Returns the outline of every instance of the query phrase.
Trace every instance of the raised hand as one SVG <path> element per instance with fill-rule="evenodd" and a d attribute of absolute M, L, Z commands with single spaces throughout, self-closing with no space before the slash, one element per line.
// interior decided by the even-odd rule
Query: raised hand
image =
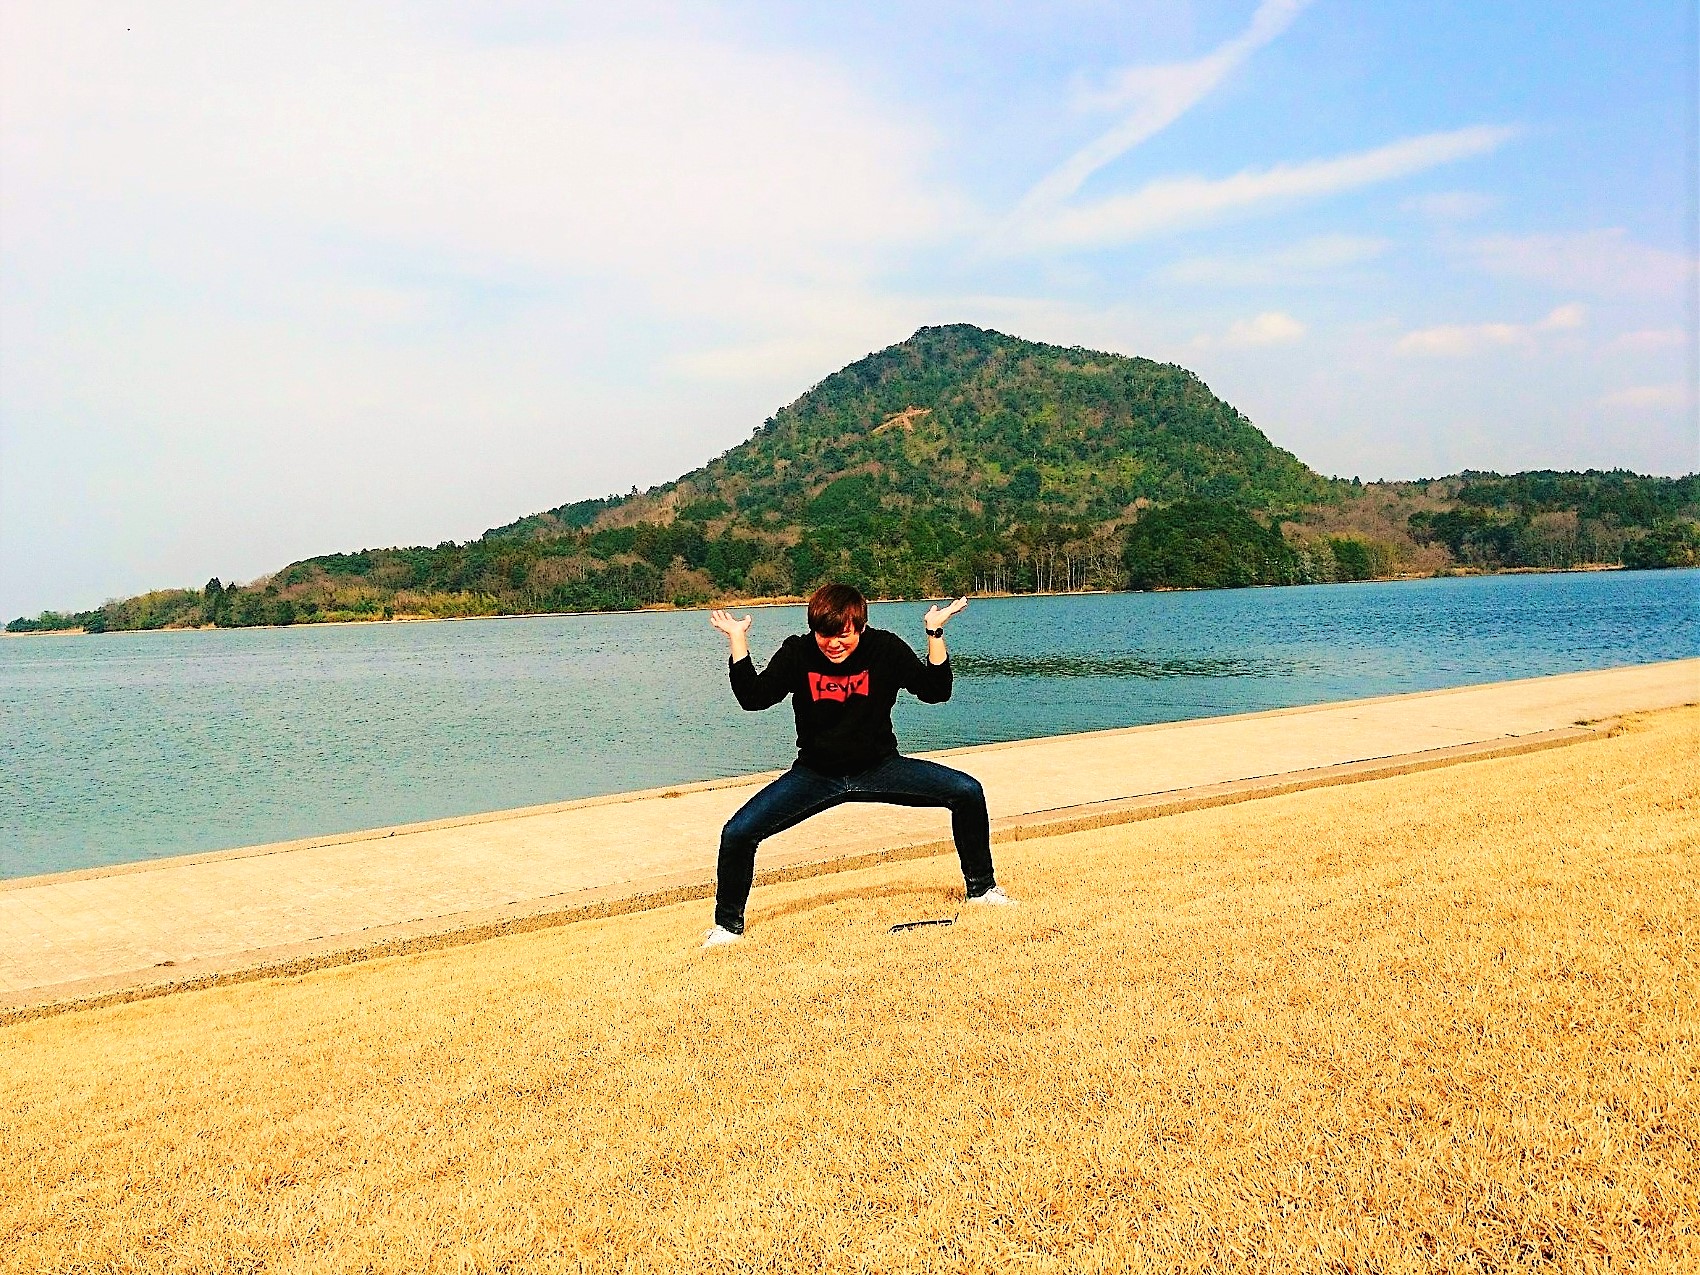
<path fill-rule="evenodd" d="M 753 617 L 747 614 L 740 620 L 723 609 L 716 609 L 711 612 L 710 619 L 711 625 L 727 637 L 731 657 L 734 662 L 740 661 L 749 655 L 748 635 L 752 625 Z"/>
<path fill-rule="evenodd" d="M 927 629 L 939 629 L 951 618 L 967 607 L 969 598 L 965 596 L 956 599 L 947 606 L 941 608 L 936 604 L 932 605 L 924 617 L 924 624 Z"/>
<path fill-rule="evenodd" d="M 739 620 L 723 609 L 716 609 L 711 612 L 710 621 L 712 626 L 730 638 L 735 635 L 747 638 L 754 618 L 748 614 Z"/>

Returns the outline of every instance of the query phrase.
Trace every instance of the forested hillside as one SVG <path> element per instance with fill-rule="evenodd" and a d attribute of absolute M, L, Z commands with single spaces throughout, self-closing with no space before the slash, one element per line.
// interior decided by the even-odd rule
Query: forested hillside
<path fill-rule="evenodd" d="M 611 609 L 802 593 L 825 579 L 849 580 L 875 596 L 1328 582 L 1464 569 L 1577 566 L 1582 564 L 1693 565 L 1700 556 L 1698 481 L 1609 473 L 1468 474 L 1422 482 L 1361 485 L 1323 478 L 1282 450 L 1184 368 L 1143 359 L 1035 343 L 964 325 L 930 328 L 833 374 L 761 425 L 750 439 L 675 481 L 642 493 L 576 501 L 493 529 L 476 541 L 327 555 L 294 563 L 261 582 L 153 592 L 87 612 L 13 621 L 12 631 L 82 626 L 93 630 Z"/>

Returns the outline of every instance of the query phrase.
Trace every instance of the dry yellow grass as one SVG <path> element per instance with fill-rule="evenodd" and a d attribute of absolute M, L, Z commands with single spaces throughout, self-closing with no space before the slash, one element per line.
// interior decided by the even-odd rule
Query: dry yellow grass
<path fill-rule="evenodd" d="M 759 891 L 743 945 L 699 955 L 702 903 L 276 982 L 248 984 L 15 1025 L 0 1032 L 0 1263 L 24 1271 L 828 1270 L 929 1271 L 1696 1269 L 1700 1262 L 1696 1071 L 1700 712 L 1648 718 L 1617 739 L 1002 848 L 1002 877 L 1026 909 L 965 914 L 956 926 L 886 936 L 888 924 L 949 910 L 956 881 L 948 859 L 905 864 Z"/>

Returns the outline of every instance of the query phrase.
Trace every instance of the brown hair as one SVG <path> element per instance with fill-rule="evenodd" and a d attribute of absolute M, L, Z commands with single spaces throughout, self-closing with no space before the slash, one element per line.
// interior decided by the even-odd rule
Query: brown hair
<path fill-rule="evenodd" d="M 812 595 L 808 604 L 809 630 L 824 637 L 838 636 L 849 626 L 859 633 L 867 626 L 867 602 L 861 592 L 849 585 L 833 583 L 821 586 Z"/>

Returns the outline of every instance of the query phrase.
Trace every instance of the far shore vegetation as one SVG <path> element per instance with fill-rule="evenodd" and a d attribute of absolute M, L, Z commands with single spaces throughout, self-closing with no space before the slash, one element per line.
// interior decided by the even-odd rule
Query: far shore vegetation
<path fill-rule="evenodd" d="M 1431 480 L 1367 483 L 1322 477 L 1282 450 L 1184 368 L 1143 359 L 1037 344 L 964 325 L 931 328 L 835 373 L 776 414 L 749 439 L 694 472 L 649 491 L 573 502 L 491 530 L 475 541 L 325 555 L 296 562 L 257 582 L 152 591 L 83 612 L 47 612 L 7 624 L 8 632 L 103 631 L 622 610 L 801 595 L 826 579 L 846 580 L 872 596 L 899 597 L 1326 583 L 1470 572 L 1614 566 L 1641 568 L 1700 566 L 1700 475 L 1654 478 L 1625 471 L 1466 473 Z"/>

